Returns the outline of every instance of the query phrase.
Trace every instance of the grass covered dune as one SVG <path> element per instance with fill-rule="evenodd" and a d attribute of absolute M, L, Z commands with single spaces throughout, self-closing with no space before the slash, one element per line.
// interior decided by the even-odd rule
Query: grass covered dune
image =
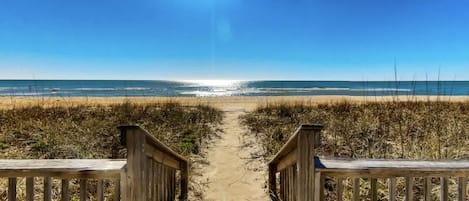
<path fill-rule="evenodd" d="M 0 110 L 0 138 L 1 158 L 29 158 L 33 159 L 44 158 L 48 159 L 67 158 L 124 158 L 124 150 L 120 143 L 119 132 L 116 127 L 120 125 L 131 124 L 141 125 L 157 138 L 175 150 L 183 155 L 197 154 L 203 141 L 215 133 L 215 127 L 221 122 L 222 116 L 221 111 L 207 105 L 183 106 L 176 102 L 136 104 L 127 102 L 118 104 L 102 105 L 55 106 L 51 107 L 31 106 Z"/>
<path fill-rule="evenodd" d="M 287 103 L 271 104 L 259 107 L 254 111 L 242 117 L 243 121 L 264 146 L 266 156 L 270 156 L 276 153 L 300 124 L 311 123 L 324 125 L 322 136 L 321 155 L 350 158 L 394 158 L 417 159 L 469 159 L 469 102 L 425 101 L 392 101 L 390 102 L 371 102 L 363 103 L 343 102 L 331 104 L 291 104 Z"/>

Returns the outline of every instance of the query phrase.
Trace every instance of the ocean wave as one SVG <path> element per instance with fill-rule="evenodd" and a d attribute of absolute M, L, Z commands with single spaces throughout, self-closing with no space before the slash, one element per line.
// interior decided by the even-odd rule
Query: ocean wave
<path fill-rule="evenodd" d="M 384 92 L 390 92 L 394 91 L 401 92 L 410 92 L 413 90 L 409 89 L 389 88 L 364 88 L 360 89 L 351 89 L 351 91 L 367 91 Z"/>
<path fill-rule="evenodd" d="M 124 88 L 118 87 L 120 88 L 77 88 L 71 89 L 69 90 L 86 91 L 116 91 L 120 90 L 131 91 L 136 91 L 149 90 L 152 88 L 140 87 L 122 87 Z"/>
<path fill-rule="evenodd" d="M 260 90 L 271 91 L 308 91 L 346 91 L 351 89 L 349 88 L 331 88 L 313 87 L 293 88 L 278 88 L 273 87 L 269 88 L 256 88 Z"/>

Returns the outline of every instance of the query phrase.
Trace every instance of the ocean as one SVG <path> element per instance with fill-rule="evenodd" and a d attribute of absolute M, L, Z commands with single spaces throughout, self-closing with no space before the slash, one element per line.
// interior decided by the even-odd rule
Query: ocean
<path fill-rule="evenodd" d="M 254 81 L 215 80 L 173 81 L 122 80 L 0 80 L 0 96 L 48 96 L 71 97 L 87 96 L 92 97 L 115 96 L 304 96 L 327 95 L 372 96 L 409 95 L 447 95 L 462 96 L 469 95 L 469 81 L 365 81 Z"/>

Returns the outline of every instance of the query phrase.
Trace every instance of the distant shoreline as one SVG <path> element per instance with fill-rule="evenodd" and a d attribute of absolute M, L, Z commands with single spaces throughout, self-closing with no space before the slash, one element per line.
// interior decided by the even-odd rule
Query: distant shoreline
<path fill-rule="evenodd" d="M 469 101 L 469 96 L 234 96 L 212 97 L 144 97 L 140 96 L 124 97 L 59 97 L 37 96 L 33 97 L 11 96 L 0 96 L 0 108 L 8 108 L 34 106 L 42 106 L 46 107 L 57 106 L 97 105 L 107 105 L 127 102 L 140 104 L 141 103 L 153 103 L 178 102 L 184 105 L 193 105 L 204 104 L 222 108 L 227 105 L 239 105 L 244 107 L 248 110 L 260 105 L 284 103 L 293 104 L 316 104 L 333 103 L 346 101 L 358 103 L 381 101 L 442 101 L 447 101 L 462 102 Z"/>

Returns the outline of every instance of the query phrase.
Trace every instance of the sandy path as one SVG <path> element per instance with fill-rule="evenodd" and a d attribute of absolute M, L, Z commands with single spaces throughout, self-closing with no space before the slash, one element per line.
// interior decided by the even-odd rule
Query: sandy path
<path fill-rule="evenodd" d="M 212 145 L 207 151 L 207 160 L 209 163 L 203 170 L 204 177 L 206 177 L 208 182 L 208 186 L 204 194 L 205 200 L 216 201 L 225 201 L 264 200 L 268 200 L 264 187 L 266 178 L 265 171 L 265 166 L 260 159 L 253 159 L 252 154 L 259 151 L 257 146 L 253 143 L 254 139 L 249 136 L 244 134 L 247 130 L 239 123 L 239 116 L 245 113 L 244 107 L 235 105 L 223 107 L 225 116 L 222 127 L 223 131 L 219 139 L 215 140 Z"/>

